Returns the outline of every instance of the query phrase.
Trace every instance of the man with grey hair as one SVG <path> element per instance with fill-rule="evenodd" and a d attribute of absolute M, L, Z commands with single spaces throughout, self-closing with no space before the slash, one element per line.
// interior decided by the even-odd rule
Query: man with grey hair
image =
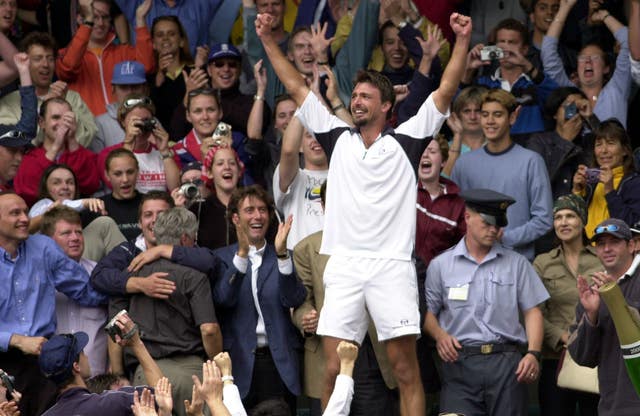
<path fill-rule="evenodd" d="M 142 339 L 148 350 L 172 385 L 173 403 L 181 403 L 192 396 L 192 373 L 202 377 L 202 364 L 205 359 L 211 359 L 222 350 L 222 339 L 213 304 L 211 288 L 207 276 L 190 268 L 177 264 L 165 259 L 159 259 L 144 266 L 136 275 L 145 277 L 157 272 L 168 272 L 167 278 L 175 283 L 175 291 L 165 299 L 150 298 L 142 294 L 134 294 L 128 297 L 112 298 L 109 305 L 109 314 L 111 318 L 123 309 L 128 310 L 131 317 L 139 326 Z M 154 227 L 154 233 L 158 243 L 193 247 L 195 241 L 197 226 L 197 220 L 194 214 L 183 207 L 169 209 L 159 215 Z M 133 372 L 134 385 L 147 384 L 142 370 L 134 356 L 125 351 L 124 358 L 124 368 L 122 351 L 118 346 L 110 343 L 110 360 L 117 363 L 116 368 L 123 368 L 128 372 Z M 184 407 L 178 405 L 173 409 L 177 414 L 184 415 Z"/>

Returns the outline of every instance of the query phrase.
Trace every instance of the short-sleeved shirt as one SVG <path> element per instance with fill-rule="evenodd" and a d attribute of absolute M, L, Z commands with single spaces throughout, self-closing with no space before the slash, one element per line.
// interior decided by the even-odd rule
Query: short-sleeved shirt
<path fill-rule="evenodd" d="M 307 236 L 323 229 L 324 219 L 324 212 L 321 204 L 320 191 L 320 187 L 327 177 L 327 170 L 322 170 L 318 171 L 314 170 L 299 169 L 293 181 L 290 185 L 286 192 L 281 192 L 279 187 L 280 175 L 278 166 L 275 171 L 273 181 L 273 190 L 275 202 L 278 209 L 282 210 L 286 218 L 292 213 L 294 220 L 290 232 L 287 239 L 287 249 L 292 250 L 298 242 Z"/>
<path fill-rule="evenodd" d="M 468 253 L 465 237 L 455 246 L 434 259 L 427 269 L 426 288 L 427 309 L 438 317 L 439 325 L 449 334 L 457 338 L 462 345 L 477 345 L 487 343 L 527 343 L 526 332 L 519 320 L 519 312 L 528 310 L 547 300 L 549 296 L 544 286 L 531 265 L 524 256 L 495 243 L 480 264 Z"/>
<path fill-rule="evenodd" d="M 431 95 L 422 105 L 415 116 L 400 125 L 394 130 L 390 128 L 384 129 L 372 145 L 366 148 L 358 129 L 352 129 L 344 122 L 330 113 L 311 91 L 296 114 L 306 128 L 313 133 L 324 149 L 329 161 L 329 167 L 324 229 L 321 253 L 370 258 L 384 258 L 400 260 L 410 260 L 414 244 L 416 224 L 415 206 L 417 195 L 417 167 L 422 153 L 428 144 L 428 140 L 421 140 L 436 134 L 448 115 L 439 112 Z"/>

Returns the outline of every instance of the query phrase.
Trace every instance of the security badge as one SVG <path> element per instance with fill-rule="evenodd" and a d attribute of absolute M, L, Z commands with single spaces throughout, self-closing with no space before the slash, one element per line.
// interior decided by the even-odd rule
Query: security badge
<path fill-rule="evenodd" d="M 468 298 L 469 286 L 468 282 L 467 284 L 461 286 L 455 287 L 451 287 L 449 288 L 448 299 L 451 300 L 466 301 Z"/>

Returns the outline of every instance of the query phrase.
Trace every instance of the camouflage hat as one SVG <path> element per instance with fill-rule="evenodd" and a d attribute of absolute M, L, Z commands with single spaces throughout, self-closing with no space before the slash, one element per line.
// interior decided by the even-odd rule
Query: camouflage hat
<path fill-rule="evenodd" d="M 580 218 L 582 221 L 584 227 L 587 223 L 587 207 L 586 203 L 583 198 L 577 195 L 573 194 L 570 194 L 559 197 L 554 204 L 553 211 L 554 215 L 559 211 L 564 209 L 568 209 L 574 211 Z"/>

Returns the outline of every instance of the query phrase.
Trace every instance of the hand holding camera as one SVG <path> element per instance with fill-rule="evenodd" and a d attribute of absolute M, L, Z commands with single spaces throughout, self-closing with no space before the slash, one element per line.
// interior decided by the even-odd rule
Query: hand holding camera
<path fill-rule="evenodd" d="M 128 315 L 127 310 L 121 310 L 104 328 L 107 333 L 114 342 L 122 346 L 130 346 L 140 340 L 138 328 L 137 324 L 134 323 Z"/>

